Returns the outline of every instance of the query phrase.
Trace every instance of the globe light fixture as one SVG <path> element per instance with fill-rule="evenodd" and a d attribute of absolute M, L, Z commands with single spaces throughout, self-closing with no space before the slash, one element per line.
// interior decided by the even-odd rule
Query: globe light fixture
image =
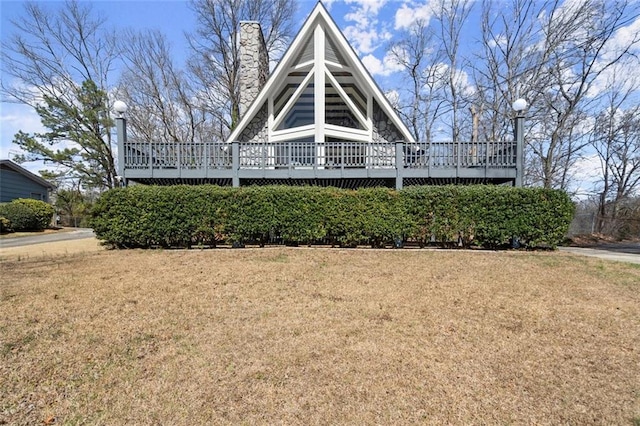
<path fill-rule="evenodd" d="M 512 107 L 516 112 L 520 112 L 526 109 L 528 105 L 526 100 L 521 98 L 519 98 L 513 102 Z"/>
<path fill-rule="evenodd" d="M 125 102 L 117 100 L 119 101 L 114 101 L 113 108 L 120 118 L 121 117 L 122 117 L 127 110 L 128 108 Z"/>

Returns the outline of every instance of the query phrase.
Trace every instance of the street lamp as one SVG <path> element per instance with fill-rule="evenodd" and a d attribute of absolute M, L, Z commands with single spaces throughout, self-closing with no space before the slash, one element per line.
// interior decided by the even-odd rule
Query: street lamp
<path fill-rule="evenodd" d="M 520 98 L 515 101 L 514 101 L 512 105 L 513 109 L 517 112 L 521 112 L 521 111 L 525 110 L 528 105 L 526 100 L 521 98 Z"/>
<path fill-rule="evenodd" d="M 118 100 L 114 102 L 113 107 L 114 111 L 118 114 L 118 118 L 123 118 L 124 114 L 127 110 L 128 108 L 125 102 Z"/>
<path fill-rule="evenodd" d="M 514 124 L 514 135 L 516 143 L 516 172 L 515 187 L 523 187 L 524 163 L 524 111 L 528 105 L 526 99 L 519 98 L 513 102 L 512 107 L 516 113 Z"/>
<path fill-rule="evenodd" d="M 128 108 L 125 102 L 117 100 L 113 105 L 113 110 L 117 113 L 116 120 L 117 140 L 118 162 L 118 175 L 122 178 L 122 183 L 125 187 L 127 184 L 127 180 L 125 174 L 124 166 L 125 160 L 124 156 L 125 152 L 125 145 L 127 141 L 126 122 L 124 115 Z"/>

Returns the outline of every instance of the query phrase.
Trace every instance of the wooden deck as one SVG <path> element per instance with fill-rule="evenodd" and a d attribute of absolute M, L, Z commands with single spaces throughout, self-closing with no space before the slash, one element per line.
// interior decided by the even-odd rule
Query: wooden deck
<path fill-rule="evenodd" d="M 386 186 L 400 188 L 407 185 L 424 184 L 467 184 L 472 183 L 517 184 L 517 142 L 465 142 L 409 143 L 307 142 L 247 143 L 243 142 L 223 143 L 144 143 L 123 141 L 119 145 L 120 174 L 126 181 L 163 185 L 183 183 L 193 184 L 204 183 L 239 186 L 255 184 L 305 184 L 346 187 Z"/>

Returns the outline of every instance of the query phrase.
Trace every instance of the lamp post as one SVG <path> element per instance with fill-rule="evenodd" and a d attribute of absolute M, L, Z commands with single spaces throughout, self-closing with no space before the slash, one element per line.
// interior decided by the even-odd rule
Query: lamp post
<path fill-rule="evenodd" d="M 127 105 L 122 101 L 114 101 L 113 108 L 116 113 L 116 127 L 117 133 L 118 155 L 118 185 L 126 186 L 127 184 L 126 178 L 124 178 L 124 159 L 125 145 L 127 141 L 126 122 L 124 115 L 127 110 Z"/>
<path fill-rule="evenodd" d="M 524 111 L 528 105 L 525 99 L 520 98 L 513 102 L 512 107 L 516 113 L 514 123 L 514 135 L 516 143 L 516 172 L 515 187 L 523 187 L 524 163 Z"/>

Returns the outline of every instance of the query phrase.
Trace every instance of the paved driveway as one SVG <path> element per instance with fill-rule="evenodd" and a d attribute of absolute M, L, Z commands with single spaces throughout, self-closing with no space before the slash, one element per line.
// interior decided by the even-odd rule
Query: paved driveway
<path fill-rule="evenodd" d="M 600 245 L 595 248 L 571 247 L 559 247 L 560 251 L 600 258 L 602 259 L 609 260 L 640 264 L 640 245 L 637 243 L 633 244 L 606 244 Z"/>
<path fill-rule="evenodd" d="M 593 247 L 594 249 L 603 250 L 611 252 L 622 253 L 626 253 L 640 255 L 640 243 L 603 243 Z"/>
<path fill-rule="evenodd" d="M 89 228 L 77 228 L 68 232 L 60 232 L 49 234 L 45 234 L 22 237 L 10 238 L 0 240 L 0 248 L 4 248 L 19 247 L 29 245 L 53 242 L 91 238 L 95 236 L 93 230 Z"/>

